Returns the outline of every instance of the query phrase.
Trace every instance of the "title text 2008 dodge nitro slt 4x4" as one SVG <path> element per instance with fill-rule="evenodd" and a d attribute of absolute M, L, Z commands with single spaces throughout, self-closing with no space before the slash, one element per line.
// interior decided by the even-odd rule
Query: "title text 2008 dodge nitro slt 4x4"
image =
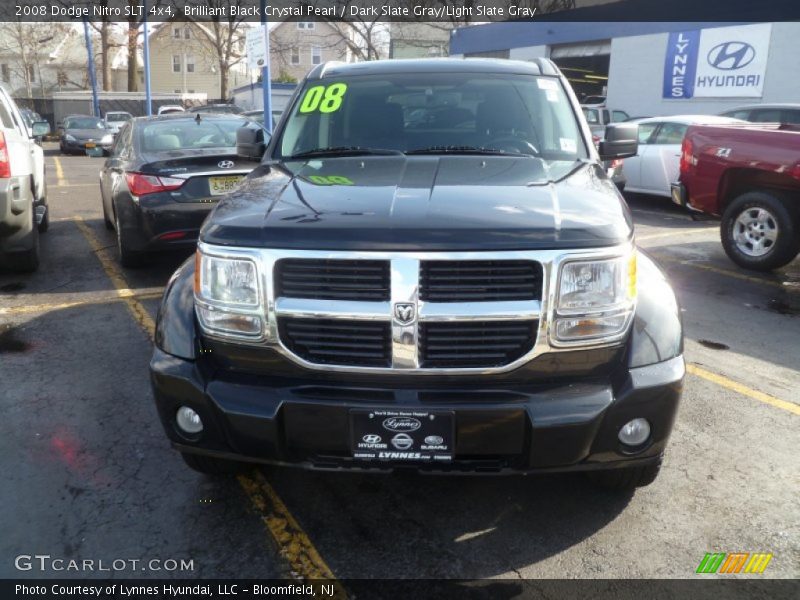
<path fill-rule="evenodd" d="M 549 61 L 432 60 L 320 65 L 300 85 L 259 166 L 204 222 L 196 258 L 185 263 L 170 280 L 160 311 L 151 374 L 156 402 L 168 436 L 190 466 L 204 472 L 225 472 L 243 461 L 301 465 L 315 468 L 391 470 L 400 466 L 439 472 L 534 472 L 586 470 L 601 484 L 618 487 L 646 485 L 656 477 L 681 394 L 684 371 L 680 315 L 673 292 L 652 261 L 634 249 L 631 214 L 599 162 L 636 153 L 636 125 L 610 125 L 597 153 L 575 96 L 557 68 Z M 254 130 L 240 130 L 240 153 L 261 152 Z"/>

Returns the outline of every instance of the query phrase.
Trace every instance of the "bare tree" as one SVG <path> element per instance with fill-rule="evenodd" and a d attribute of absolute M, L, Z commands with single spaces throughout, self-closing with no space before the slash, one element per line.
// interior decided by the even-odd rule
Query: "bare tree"
<path fill-rule="evenodd" d="M 45 93 L 43 77 L 41 71 L 42 62 L 48 58 L 47 50 L 52 48 L 63 35 L 67 35 L 65 24 L 52 22 L 25 22 L 13 21 L 0 24 L 0 49 L 17 56 L 17 60 L 9 66 L 10 75 L 13 74 L 22 79 L 24 83 L 26 96 L 30 99 L 34 98 L 35 85 L 37 77 L 39 81 L 39 92 L 43 97 Z"/>

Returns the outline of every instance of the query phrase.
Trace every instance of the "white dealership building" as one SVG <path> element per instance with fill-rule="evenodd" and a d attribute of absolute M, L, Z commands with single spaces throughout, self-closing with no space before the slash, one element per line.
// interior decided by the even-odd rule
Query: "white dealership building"
<path fill-rule="evenodd" d="M 451 36 L 450 55 L 463 57 L 478 56 L 526 60 L 536 57 L 548 57 L 554 60 L 570 80 L 579 96 L 607 94 L 607 105 L 612 108 L 623 110 L 631 116 L 649 116 L 679 114 L 715 114 L 742 104 L 800 102 L 800 22 L 745 23 L 623 22 L 511 22 L 480 25 L 458 29 Z"/>

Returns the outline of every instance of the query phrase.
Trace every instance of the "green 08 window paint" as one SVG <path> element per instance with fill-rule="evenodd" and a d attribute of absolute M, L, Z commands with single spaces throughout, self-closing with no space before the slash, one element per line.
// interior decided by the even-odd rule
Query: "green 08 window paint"
<path fill-rule="evenodd" d="M 308 89 L 305 94 L 301 103 L 299 113 L 309 113 L 318 110 L 322 113 L 330 113 L 338 111 L 340 109 L 347 87 L 346 83 L 336 83 L 326 86 L 314 86 Z"/>

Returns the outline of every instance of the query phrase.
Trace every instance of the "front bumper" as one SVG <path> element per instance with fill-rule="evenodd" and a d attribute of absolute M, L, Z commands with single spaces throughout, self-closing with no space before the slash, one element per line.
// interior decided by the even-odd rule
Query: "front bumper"
<path fill-rule="evenodd" d="M 290 465 L 321 469 L 390 470 L 399 467 L 441 472 L 546 472 L 614 468 L 659 461 L 671 431 L 680 397 L 685 370 L 682 356 L 653 365 L 631 369 L 609 380 L 525 385 L 508 389 L 494 389 L 488 376 L 486 391 L 459 385 L 457 378 L 448 389 L 414 389 L 404 385 L 361 388 L 342 383 L 322 384 L 224 372 L 214 377 L 199 363 L 181 359 L 156 349 L 150 365 L 155 401 L 167 435 L 177 450 L 243 461 Z M 350 444 L 350 410 L 366 408 L 401 410 L 446 410 L 455 412 L 455 458 L 449 462 L 426 463 L 354 460 Z M 616 437 L 621 426 L 637 416 L 649 420 L 652 430 L 650 440 L 634 451 L 623 446 Z M 203 419 L 204 431 L 197 439 L 180 434 L 175 422 L 176 410 L 183 405 L 193 408 Z"/>

